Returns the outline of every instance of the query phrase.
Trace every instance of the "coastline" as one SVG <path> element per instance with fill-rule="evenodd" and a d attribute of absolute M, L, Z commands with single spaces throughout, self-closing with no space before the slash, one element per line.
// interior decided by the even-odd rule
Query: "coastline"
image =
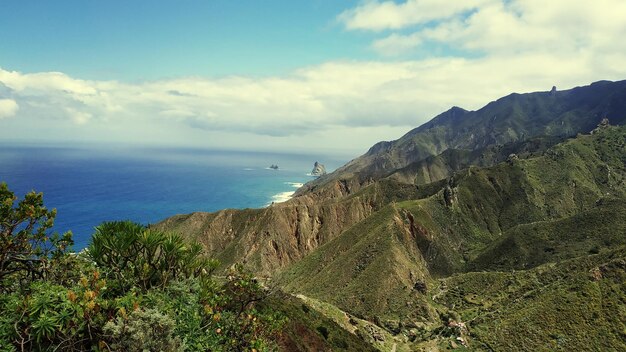
<path fill-rule="evenodd" d="M 289 191 L 286 191 L 275 194 L 272 196 L 270 202 L 266 204 L 266 207 L 272 205 L 272 204 L 281 203 L 289 200 L 295 194 L 296 190 L 304 185 L 304 183 L 296 182 L 283 182 L 283 184 L 291 186 L 293 189 Z"/>

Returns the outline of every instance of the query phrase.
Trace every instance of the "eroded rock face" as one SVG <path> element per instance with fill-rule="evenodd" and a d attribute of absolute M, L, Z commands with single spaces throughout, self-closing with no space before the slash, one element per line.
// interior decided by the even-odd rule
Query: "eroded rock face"
<path fill-rule="evenodd" d="M 169 218 L 153 226 L 185 234 L 203 245 L 207 252 L 220 261 L 225 268 L 235 263 L 242 262 L 261 276 L 270 275 L 305 256 L 323 244 L 339 235 L 342 231 L 367 217 L 380 206 L 376 199 L 376 194 L 369 197 L 358 197 L 336 202 L 320 202 L 316 197 L 308 196 L 300 197 L 267 208 L 239 210 L 228 209 L 213 213 L 199 212 L 187 215 L 180 215 Z"/>
<path fill-rule="evenodd" d="M 324 165 L 316 161 L 314 164 L 314 166 L 311 172 L 311 175 L 316 176 L 320 176 L 328 174 Z"/>

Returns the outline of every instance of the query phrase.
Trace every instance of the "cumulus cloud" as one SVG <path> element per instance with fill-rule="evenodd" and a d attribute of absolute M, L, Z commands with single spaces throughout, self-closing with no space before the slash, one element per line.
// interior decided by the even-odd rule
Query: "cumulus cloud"
<path fill-rule="evenodd" d="M 338 126 L 349 127 L 379 128 L 385 126 L 414 127 L 453 105 L 475 110 L 490 100 L 514 91 L 520 92 L 550 89 L 553 84 L 563 88 L 586 84 L 599 79 L 618 79 L 626 76 L 626 54 L 603 56 L 587 52 L 573 57 L 547 53 L 526 54 L 504 60 L 497 57 L 469 58 L 440 58 L 395 62 L 331 62 L 298 70 L 285 77 L 254 78 L 234 77 L 216 79 L 204 78 L 186 78 L 132 84 L 112 81 L 86 81 L 62 75 L 64 84 L 59 84 L 59 74 L 31 74 L 0 70 L 0 85 L 11 88 L 11 106 L 20 104 L 20 111 L 4 108 L 0 110 L 21 115 L 25 124 L 37 121 L 55 121 L 54 128 L 92 128 L 126 130 L 160 130 L 167 134 L 185 133 L 190 130 L 213 132 L 244 133 L 277 137 L 306 136 L 314 132 L 334 129 Z M 385 139 L 393 136 L 380 136 Z"/>
<path fill-rule="evenodd" d="M 557 54 L 578 55 L 582 52 L 589 51 L 606 54 L 626 50 L 626 44 L 622 39 L 626 34 L 626 22 L 622 19 L 626 9 L 626 2 L 619 0 L 602 0 L 591 2 L 560 0 L 546 1 L 532 0 L 491 0 L 457 3 L 452 6 L 438 6 L 439 10 L 428 10 L 430 6 L 437 7 L 429 1 L 410 0 L 399 4 L 391 2 L 369 2 L 343 13 L 340 17 L 347 29 L 398 30 L 372 41 L 372 49 L 384 55 L 401 55 L 423 45 L 441 45 L 470 53 L 488 55 L 516 55 L 527 52 L 551 52 Z M 433 21 L 427 26 L 414 26 L 427 20 Z"/>
<path fill-rule="evenodd" d="M 19 107 L 17 103 L 13 100 L 9 99 L 0 99 L 0 119 L 8 117 L 10 117 L 16 114 L 19 109 Z"/>
<path fill-rule="evenodd" d="M 452 45 L 489 54 L 507 54 L 544 51 L 548 52 L 577 54 L 581 51 L 595 51 L 599 54 L 626 49 L 622 39 L 626 33 L 626 24 L 623 20 L 623 15 L 626 11 L 626 3 L 619 0 L 603 0 L 591 2 L 576 2 L 557 0 L 548 2 L 532 0 L 524 1 L 498 2 L 481 8 L 467 18 L 444 21 L 434 28 L 421 31 L 421 38 L 445 43 Z"/>
<path fill-rule="evenodd" d="M 385 1 L 381 2 L 373 1 L 368 1 L 352 9 L 346 10 L 338 16 L 338 19 L 345 24 L 346 28 L 353 30 L 369 30 L 378 31 L 388 29 L 397 29 L 412 25 L 421 24 L 436 20 L 448 18 L 460 14 L 466 13 L 486 3 L 492 2 L 489 0 L 477 0 L 451 1 L 443 3 L 439 0 L 408 0 L 402 3 L 397 3 L 393 1 Z"/>

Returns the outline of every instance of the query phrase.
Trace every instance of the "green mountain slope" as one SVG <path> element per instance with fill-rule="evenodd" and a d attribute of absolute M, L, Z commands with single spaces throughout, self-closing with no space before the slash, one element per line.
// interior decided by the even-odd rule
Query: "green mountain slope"
<path fill-rule="evenodd" d="M 598 255 L 582 256 L 562 262 L 546 264 L 527 271 L 513 271 L 477 272 L 455 275 L 441 281 L 439 287 L 433 291 L 434 304 L 439 305 L 445 310 L 454 310 L 453 315 L 460 321 L 464 321 L 470 333 L 469 346 L 473 351 L 626 351 L 626 250 L 623 246 L 610 250 L 604 250 Z M 444 348 L 450 345 L 448 340 L 439 341 Z"/>
<path fill-rule="evenodd" d="M 386 178 L 396 180 L 400 182 L 419 185 L 426 184 L 444 179 L 450 177 L 457 171 L 473 166 L 488 167 L 507 160 L 517 158 L 525 158 L 540 155 L 550 147 L 566 139 L 562 137 L 550 137 L 542 136 L 514 142 L 510 142 L 502 145 L 491 145 L 486 147 L 473 150 L 457 149 L 448 149 L 437 155 L 428 157 L 424 159 L 410 164 L 402 168 L 392 171 Z"/>
<path fill-rule="evenodd" d="M 388 326 L 390 321 L 399 321 L 404 327 L 425 323 L 433 329 L 441 324 L 436 303 L 429 301 L 438 279 L 475 270 L 496 270 L 529 269 L 542 264 L 586 257 L 590 254 L 606 251 L 626 244 L 626 127 L 610 127 L 590 135 L 580 136 L 549 149 L 541 156 L 508 161 L 489 168 L 472 167 L 457 173 L 446 182 L 438 182 L 439 191 L 429 196 L 390 204 L 363 220 L 286 270 L 280 278 L 287 290 L 327 301 L 353 314 Z"/>

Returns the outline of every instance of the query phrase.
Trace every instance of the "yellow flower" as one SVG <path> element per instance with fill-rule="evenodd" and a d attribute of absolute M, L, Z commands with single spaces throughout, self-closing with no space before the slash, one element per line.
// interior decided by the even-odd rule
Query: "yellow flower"
<path fill-rule="evenodd" d="M 88 290 L 84 293 L 84 296 L 85 300 L 92 300 L 96 296 L 94 291 Z"/>
<path fill-rule="evenodd" d="M 67 294 L 68 300 L 72 301 L 70 302 L 75 302 L 77 297 L 77 295 L 71 290 L 69 290 Z"/>

